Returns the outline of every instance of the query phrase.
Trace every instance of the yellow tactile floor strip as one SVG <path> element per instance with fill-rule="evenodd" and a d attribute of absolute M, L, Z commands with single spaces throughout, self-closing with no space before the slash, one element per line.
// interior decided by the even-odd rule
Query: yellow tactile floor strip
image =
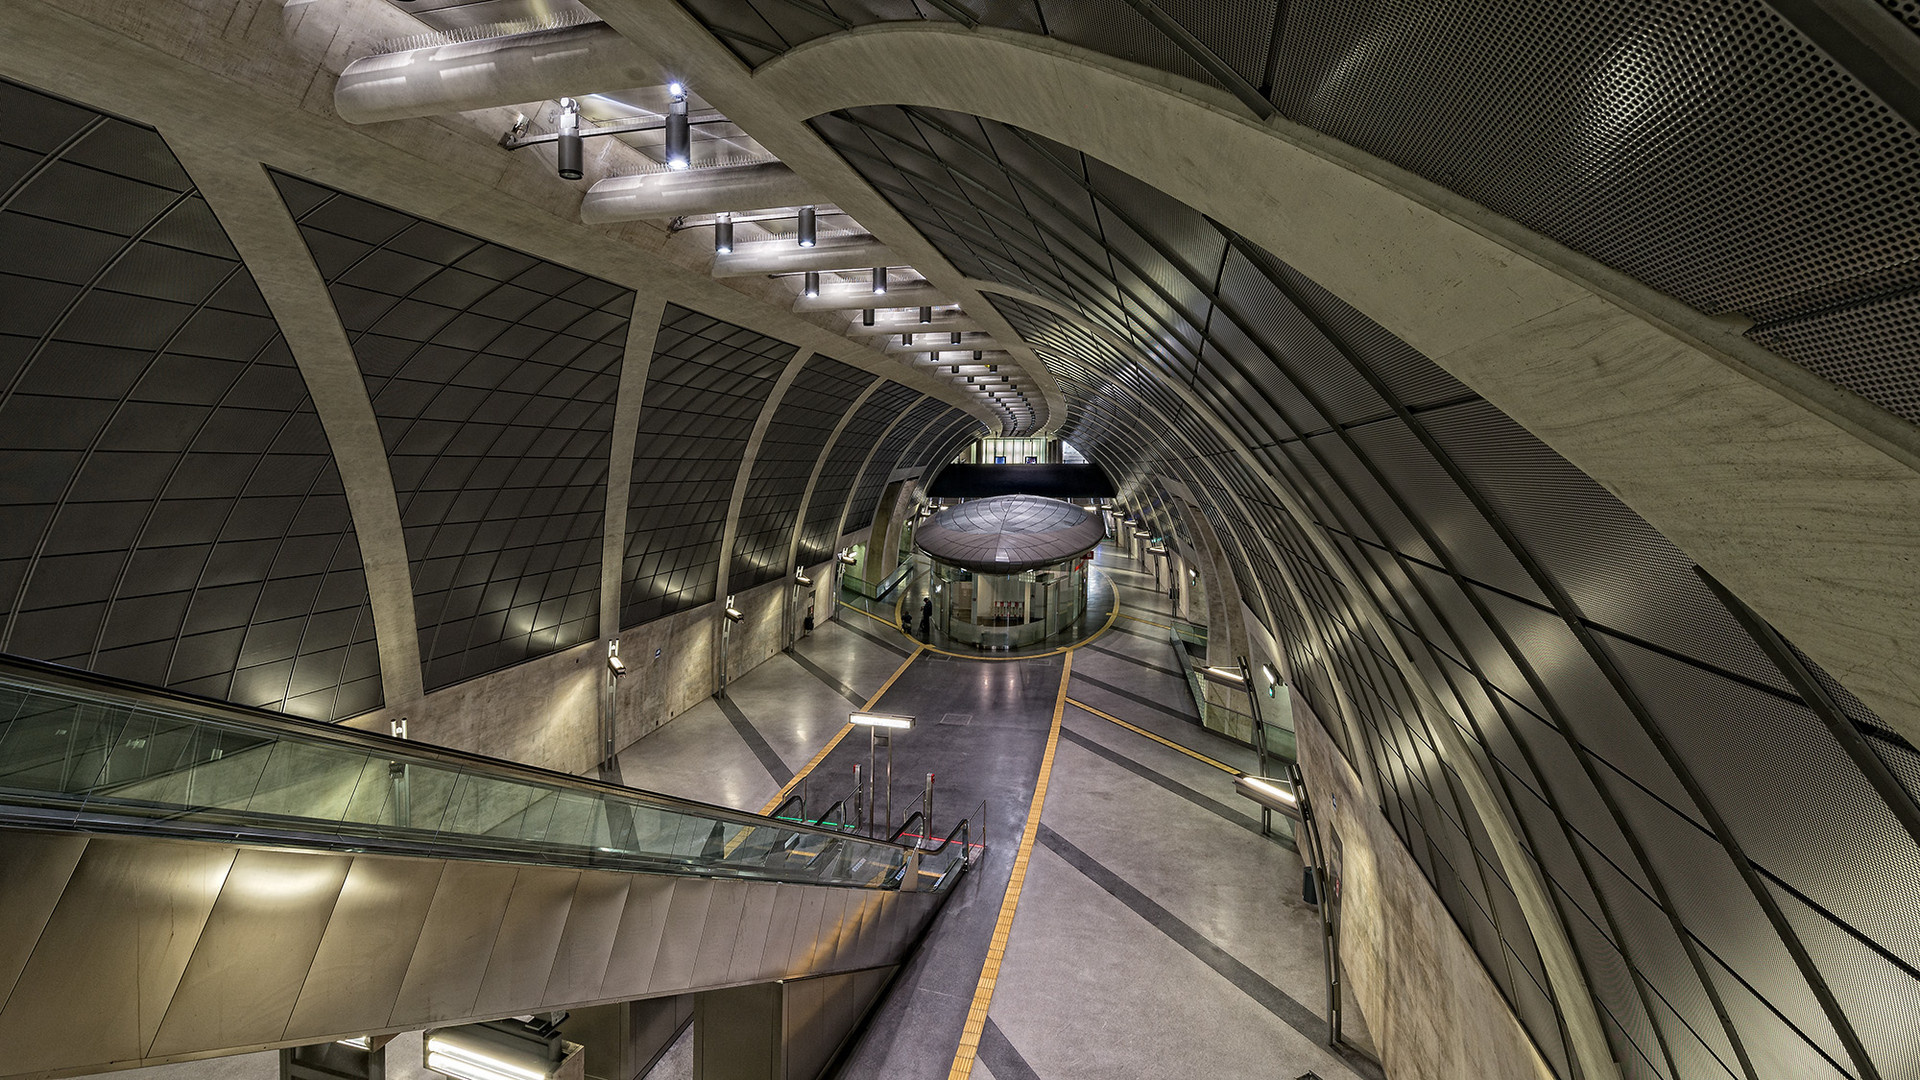
<path fill-rule="evenodd" d="M 760 811 L 763 815 L 771 813 L 791 792 L 853 729 L 853 724 L 847 724 L 784 786 L 776 793 Z M 862 709 L 871 710 L 897 680 L 923 651 L 925 647 L 918 647 L 906 658 L 885 682 L 866 702 Z"/>
<path fill-rule="evenodd" d="M 1220 770 L 1237 776 L 1241 771 L 1217 760 L 1074 699 L 1068 699 L 1068 703 L 1083 711 L 1133 732 Z"/>
<path fill-rule="evenodd" d="M 1072 664 L 1072 653 L 1067 653 L 1050 730 L 1029 811 L 984 965 L 963 1029 L 960 1042 L 949 1075 L 949 1080 L 966 1080 L 970 1077 L 1010 933 L 1040 821 L 1060 734 Z"/>

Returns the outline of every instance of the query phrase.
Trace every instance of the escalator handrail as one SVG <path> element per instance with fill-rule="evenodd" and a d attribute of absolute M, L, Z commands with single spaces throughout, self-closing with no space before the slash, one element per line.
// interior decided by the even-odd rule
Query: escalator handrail
<path fill-rule="evenodd" d="M 107 698 L 124 707 L 177 715 L 184 719 L 333 745 L 399 761 L 415 761 L 531 782 L 587 794 L 597 794 L 744 826 L 775 826 L 842 839 L 846 832 L 798 822 L 774 821 L 769 817 L 728 807 L 620 785 L 380 733 L 298 718 L 266 710 L 147 686 L 11 654 L 0 654 L 0 686 L 12 682 L 31 690 L 62 693 L 97 705 L 89 698 Z M 867 838 L 867 842 L 883 844 L 878 838 Z"/>

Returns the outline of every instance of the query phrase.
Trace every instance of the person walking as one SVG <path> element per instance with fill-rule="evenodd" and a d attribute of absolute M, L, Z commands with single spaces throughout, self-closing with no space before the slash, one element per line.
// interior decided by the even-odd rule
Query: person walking
<path fill-rule="evenodd" d="M 933 612 L 933 603 L 930 596 L 924 598 L 921 613 L 919 636 L 923 639 L 928 639 L 930 634 L 930 625 Z"/>

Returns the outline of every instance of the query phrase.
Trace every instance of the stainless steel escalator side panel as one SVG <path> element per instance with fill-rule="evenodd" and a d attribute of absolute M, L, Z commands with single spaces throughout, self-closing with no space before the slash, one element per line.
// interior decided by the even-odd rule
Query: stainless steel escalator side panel
<path fill-rule="evenodd" d="M 636 999 L 647 995 L 660 949 L 674 891 L 673 880 L 636 875 L 630 883 L 599 995 L 603 999 Z"/>
<path fill-rule="evenodd" d="M 585 1001 L 600 998 L 633 875 L 589 871 L 581 875 L 544 995 L 549 1000 Z"/>
<path fill-rule="evenodd" d="M 164 1020 L 144 1056 L 162 1057 L 195 1052 L 210 1047 L 248 1047 L 269 1045 L 280 1041 L 350 869 L 351 858 L 332 854 L 244 848 L 238 851 L 218 897 L 193 946 L 192 956 L 165 1006 Z"/>
<path fill-rule="evenodd" d="M 768 931 L 755 967 L 755 978 L 763 980 L 777 980 L 785 977 L 788 971 L 788 961 L 792 954 L 801 910 L 808 890 L 801 886 L 782 883 L 775 886 L 773 907 L 769 920 Z"/>
<path fill-rule="evenodd" d="M 761 981 L 760 969 L 766 941 L 772 929 L 774 907 L 781 894 L 780 886 L 773 883 L 754 883 L 746 896 L 726 971 L 726 981 L 730 983 Z"/>
<path fill-rule="evenodd" d="M 282 1037 L 313 1032 L 370 1031 L 387 1027 L 413 957 L 417 954 L 432 904 L 448 865 L 440 860 L 414 860 L 364 855 L 355 857 Z"/>
<path fill-rule="evenodd" d="M 715 882 L 715 888 L 700 934 L 700 944 L 693 969 L 692 984 L 698 986 L 726 985 L 733 949 L 739 934 L 743 912 L 749 890 L 754 883 L 722 879 Z"/>
<path fill-rule="evenodd" d="M 690 986 L 708 908 L 714 893 L 715 880 L 709 879 L 683 879 L 676 882 L 649 988 L 653 994 L 683 990 Z"/>
<path fill-rule="evenodd" d="M 0 1007 L 7 1001 L 87 846 L 87 837 L 75 835 L 28 834 L 16 845 L 0 844 L 0 880 L 10 886 L 0 898 L 0 926 L 7 929 L 0 937 Z"/>
<path fill-rule="evenodd" d="M 783 977 L 796 975 L 812 968 L 813 955 L 817 949 L 829 890 L 808 889 L 798 909 L 795 926 L 788 953 L 782 959 Z"/>
<path fill-rule="evenodd" d="M 472 1012 L 481 1015 L 507 1015 L 519 1012 L 527 1001 L 541 1001 L 552 971 L 579 880 L 580 872 L 521 866 L 511 898 L 497 934 Z"/>
<path fill-rule="evenodd" d="M 387 1025 L 391 1027 L 420 1027 L 469 1016 L 480 990 L 494 942 L 510 898 L 518 868 L 506 865 L 447 861 L 423 930 Z"/>

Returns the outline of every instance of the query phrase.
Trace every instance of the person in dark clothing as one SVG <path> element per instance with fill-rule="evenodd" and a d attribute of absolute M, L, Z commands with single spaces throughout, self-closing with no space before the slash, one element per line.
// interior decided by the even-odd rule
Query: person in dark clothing
<path fill-rule="evenodd" d="M 923 599 L 920 623 L 920 635 L 923 639 L 929 636 L 930 626 L 933 610 L 933 603 L 930 596 Z"/>

